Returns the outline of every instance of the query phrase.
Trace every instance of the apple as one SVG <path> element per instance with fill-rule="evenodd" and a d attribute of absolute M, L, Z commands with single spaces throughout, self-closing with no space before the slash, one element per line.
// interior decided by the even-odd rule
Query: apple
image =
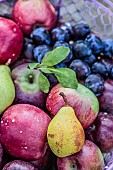
<path fill-rule="evenodd" d="M 12 17 L 14 21 L 18 24 L 26 35 L 29 35 L 32 31 L 35 24 L 36 26 L 36 24 L 42 27 L 44 27 L 48 30 L 50 30 L 55 26 L 56 22 L 56 14 L 55 9 L 52 4 L 51 4 L 49 0 L 26 0 L 18 0 L 15 4 L 12 13 Z"/>
<path fill-rule="evenodd" d="M 36 160 L 41 158 L 45 154 L 47 147 L 48 149 L 47 139 L 46 135 L 48 126 L 51 120 L 49 116 L 42 110 L 35 106 L 28 104 L 17 104 L 10 106 L 4 113 L 1 119 L 0 135 L 0 139 L 1 143 L 8 154 L 13 156 L 13 157 L 25 160 Z"/>
<path fill-rule="evenodd" d="M 33 166 L 33 165 L 28 162 L 27 162 L 20 160 L 15 160 L 10 162 L 9 162 L 4 166 L 2 170 L 39 170 Z"/>
<path fill-rule="evenodd" d="M 53 158 L 53 154 L 49 148 L 48 148 L 46 152 L 43 157 L 34 161 L 28 161 L 40 170 L 50 170 L 51 166 L 52 166 Z"/>
<path fill-rule="evenodd" d="M 72 107 L 74 107 L 73 108 L 78 119 L 84 128 L 86 128 L 92 124 L 97 116 L 98 114 L 99 108 L 99 104 L 97 98 L 92 91 L 87 88 L 83 85 L 79 83 L 77 89 L 65 88 L 63 87 L 59 84 L 56 85 L 52 88 L 47 97 L 46 104 L 47 109 L 48 109 L 51 114 L 56 115 L 58 111 L 61 107 L 65 105 L 65 103 L 60 93 L 63 92 L 67 100 L 68 105 Z"/>
<path fill-rule="evenodd" d="M 37 69 L 33 69 L 33 70 L 28 68 L 28 63 L 25 63 L 18 66 L 13 69 L 12 70 L 12 79 L 14 83 L 16 93 L 14 101 L 14 104 L 22 103 L 31 104 L 36 106 L 42 109 L 46 108 L 45 107 L 45 105 L 47 94 L 40 90 L 38 84 L 38 77 L 40 73 L 41 72 Z"/>
<path fill-rule="evenodd" d="M 107 79 L 106 81 L 105 79 L 104 86 L 105 87 L 103 92 L 101 96 L 98 97 L 98 99 L 100 107 L 100 111 L 106 112 L 112 114 L 113 114 L 113 80 L 111 79 Z"/>
<path fill-rule="evenodd" d="M 89 137 L 89 139 L 93 141 L 100 149 L 103 153 L 107 153 L 112 151 L 113 149 L 113 115 L 111 114 L 106 113 L 108 112 L 99 112 L 99 113 L 93 124 L 93 129 L 90 131 L 88 131 L 88 128 L 87 131 L 87 137 Z M 89 135 L 88 133 L 89 132 Z"/>
<path fill-rule="evenodd" d="M 3 18 L 5 17 L 0 17 L 0 48 L 1 46 L 0 51 L 0 64 L 5 64 L 5 63 L 9 65 L 10 64 L 17 60 L 22 50 L 23 44 L 23 35 L 21 30 L 17 24 L 13 21 L 9 19 Z"/>
<path fill-rule="evenodd" d="M 88 140 L 86 140 L 83 146 L 82 150 L 77 153 L 67 157 L 61 158 L 58 157 L 57 160 L 57 164 L 58 170 L 74 170 L 72 169 L 79 170 L 103 170 L 104 165 L 104 161 L 103 156 L 99 148 L 92 142 Z"/>

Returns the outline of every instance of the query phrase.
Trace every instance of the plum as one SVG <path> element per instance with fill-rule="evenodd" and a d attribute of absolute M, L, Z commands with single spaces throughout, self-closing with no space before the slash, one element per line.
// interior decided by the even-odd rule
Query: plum
<path fill-rule="evenodd" d="M 23 44 L 23 35 L 21 30 L 17 24 L 13 21 L 12 20 L 1 17 L 0 18 L 0 64 L 4 64 L 8 62 L 8 64 L 10 64 L 14 62 L 19 56 L 22 50 Z"/>
<path fill-rule="evenodd" d="M 31 164 L 27 162 L 20 160 L 15 160 L 13 161 L 12 161 L 8 163 L 4 166 L 2 170 L 39 170 L 36 168 Z"/>
<path fill-rule="evenodd" d="M 26 35 L 29 35 L 33 29 L 33 28 L 35 24 L 45 28 L 48 30 L 50 30 L 55 26 L 56 20 L 56 14 L 55 10 L 53 6 L 50 2 L 49 0 L 18 0 L 15 4 L 12 13 L 12 17 L 14 20 L 21 28 Z"/>
<path fill-rule="evenodd" d="M 112 149 L 113 151 L 113 115 L 109 114 L 106 112 L 100 112 L 97 117 L 95 121 L 94 120 L 94 124 L 95 128 L 90 132 L 91 140 L 95 143 L 96 143 L 99 148 L 100 148 L 103 153 L 106 153 L 111 151 Z"/>
<path fill-rule="evenodd" d="M 113 114 L 113 80 L 111 79 L 107 79 L 106 81 L 105 79 L 104 86 L 105 87 L 103 92 L 101 96 L 98 97 L 98 99 L 100 107 L 100 111 L 102 111 Z"/>
<path fill-rule="evenodd" d="M 97 145 L 96 145 L 92 142 L 88 140 L 86 140 L 81 151 L 79 151 L 79 152 L 67 157 L 61 158 L 57 158 L 57 162 L 58 170 L 103 170 L 104 165 L 104 161 L 103 156 L 100 150 Z"/>
<path fill-rule="evenodd" d="M 1 143 L 3 146 L 5 151 L 10 155 L 19 159 L 28 160 L 36 160 L 41 158 L 45 154 L 47 147 L 48 149 L 47 139 L 46 135 L 48 126 L 51 120 L 49 116 L 42 110 L 35 106 L 28 104 L 16 104 L 11 106 L 4 112 L 4 113 L 1 119 L 0 130 L 0 139 Z"/>

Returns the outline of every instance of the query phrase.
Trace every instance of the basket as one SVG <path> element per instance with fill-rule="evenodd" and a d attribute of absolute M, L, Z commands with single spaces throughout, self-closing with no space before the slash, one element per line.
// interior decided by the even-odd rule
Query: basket
<path fill-rule="evenodd" d="M 76 23 L 80 22 L 84 22 L 88 23 L 93 30 L 98 32 L 101 33 L 102 36 L 106 38 L 113 38 L 113 1 L 111 0 L 50 0 L 54 6 L 57 12 L 59 22 L 70 22 L 74 25 Z M 0 0 L 0 14 L 1 16 L 6 15 L 4 16 L 12 17 L 10 16 L 12 9 L 13 5 L 16 0 Z"/>
<path fill-rule="evenodd" d="M 113 0 L 50 0 L 57 12 L 58 22 L 62 23 L 65 22 L 69 22 L 73 25 L 79 22 L 83 22 L 88 23 L 91 29 L 101 34 L 103 38 L 113 38 Z M 4 16 L 10 18 L 11 18 L 11 14 L 13 6 L 16 1 L 17 0 L 0 0 L 0 16 Z M 109 165 L 110 163 L 112 164 L 112 161 L 113 153 L 109 153 L 104 155 L 106 165 Z M 112 165 L 108 167 L 106 166 L 104 170 L 113 170 L 113 165 Z M 53 166 L 53 170 L 55 170 L 54 168 Z"/>

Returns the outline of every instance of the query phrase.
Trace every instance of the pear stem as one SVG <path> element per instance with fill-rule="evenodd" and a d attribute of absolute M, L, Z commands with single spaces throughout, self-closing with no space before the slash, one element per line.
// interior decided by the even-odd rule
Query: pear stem
<path fill-rule="evenodd" d="M 66 106 L 67 104 L 68 106 L 68 102 L 66 96 L 63 92 L 61 92 L 58 94 L 62 96 Z"/>

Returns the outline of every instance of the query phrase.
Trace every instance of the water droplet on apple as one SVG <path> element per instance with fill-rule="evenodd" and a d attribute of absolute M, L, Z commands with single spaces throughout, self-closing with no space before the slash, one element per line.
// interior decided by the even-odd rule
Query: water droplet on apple
<path fill-rule="evenodd" d="M 7 123 L 4 124 L 7 126 Z"/>
<path fill-rule="evenodd" d="M 20 131 L 21 135 L 23 132 L 24 131 Z"/>
<path fill-rule="evenodd" d="M 35 120 L 38 122 L 39 122 L 39 119 Z"/>
<path fill-rule="evenodd" d="M 51 95 L 49 95 L 48 97 L 50 100 L 51 96 Z"/>
<path fill-rule="evenodd" d="M 27 146 L 26 146 L 23 148 L 27 150 Z"/>
<path fill-rule="evenodd" d="M 14 57 L 15 55 L 13 52 L 12 56 Z"/>
<path fill-rule="evenodd" d="M 105 112 L 104 111 L 104 115 L 107 115 L 109 113 Z"/>
<path fill-rule="evenodd" d="M 15 121 L 15 119 L 12 119 L 12 123 L 16 122 Z"/>
<path fill-rule="evenodd" d="M 16 32 L 16 28 L 14 28 L 13 31 Z"/>
<path fill-rule="evenodd" d="M 3 121 L 3 119 L 1 122 L 2 125 Z"/>

